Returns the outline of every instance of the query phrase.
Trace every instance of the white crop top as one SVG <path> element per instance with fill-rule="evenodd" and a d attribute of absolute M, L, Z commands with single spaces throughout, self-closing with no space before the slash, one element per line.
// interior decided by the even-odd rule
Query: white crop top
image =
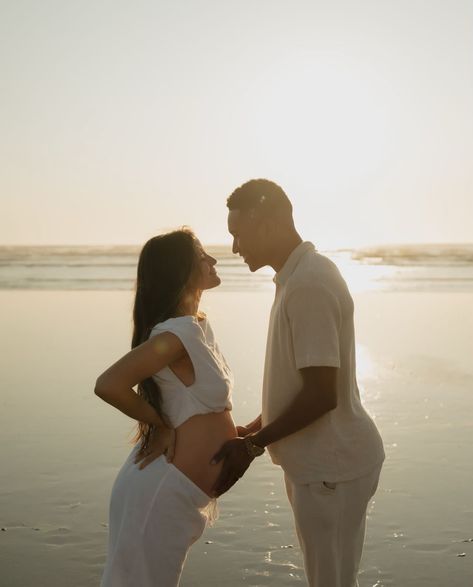
<path fill-rule="evenodd" d="M 195 376 L 194 384 L 185 386 L 168 366 L 154 374 L 153 378 L 159 386 L 162 394 L 162 408 L 164 413 L 175 428 L 191 417 L 198 414 L 204 414 L 232 409 L 231 396 L 233 385 L 233 376 L 216 342 L 210 325 L 206 318 L 200 321 L 194 316 L 187 315 L 169 319 L 156 325 L 150 333 L 150 337 L 166 332 L 171 332 L 180 339 L 192 362 Z"/>

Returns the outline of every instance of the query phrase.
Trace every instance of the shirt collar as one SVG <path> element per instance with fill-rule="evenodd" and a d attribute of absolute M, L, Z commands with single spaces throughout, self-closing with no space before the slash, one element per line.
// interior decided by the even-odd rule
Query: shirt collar
<path fill-rule="evenodd" d="M 304 241 L 297 246 L 291 253 L 284 264 L 280 271 L 275 274 L 273 280 L 277 285 L 281 285 L 285 284 L 297 266 L 299 262 L 306 252 L 311 251 L 309 250 L 315 251 L 315 246 L 309 241 Z"/>

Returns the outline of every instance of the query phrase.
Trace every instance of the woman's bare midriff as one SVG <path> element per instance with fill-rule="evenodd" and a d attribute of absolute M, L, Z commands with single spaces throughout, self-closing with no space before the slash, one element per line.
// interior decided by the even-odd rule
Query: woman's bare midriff
<path fill-rule="evenodd" d="M 213 456 L 227 440 L 236 437 L 237 433 L 230 411 L 226 410 L 222 412 L 193 416 L 176 429 L 176 443 L 173 464 L 206 493 L 211 496 L 212 487 L 218 476 L 222 467 L 222 463 L 211 466 L 210 462 Z"/>

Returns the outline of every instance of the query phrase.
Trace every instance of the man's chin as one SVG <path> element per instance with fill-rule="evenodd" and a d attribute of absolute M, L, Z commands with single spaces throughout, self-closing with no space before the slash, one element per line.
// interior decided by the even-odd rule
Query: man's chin
<path fill-rule="evenodd" d="M 248 263 L 248 261 L 246 262 L 249 269 L 252 273 L 257 271 L 258 270 L 263 266 L 262 264 L 258 264 L 254 262 L 249 261 Z"/>

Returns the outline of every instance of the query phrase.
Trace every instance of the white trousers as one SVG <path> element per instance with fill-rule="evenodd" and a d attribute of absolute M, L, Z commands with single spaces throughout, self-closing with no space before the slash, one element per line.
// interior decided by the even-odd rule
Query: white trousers
<path fill-rule="evenodd" d="M 317 482 L 310 484 L 295 484 L 285 475 L 287 494 L 293 510 L 297 535 L 303 553 L 305 570 L 310 587 L 358 587 L 357 576 L 362 553 L 366 523 L 366 509 L 377 488 L 381 469 L 379 465 L 370 473 L 357 479 L 339 483 Z"/>
<path fill-rule="evenodd" d="M 202 534 L 207 522 L 206 509 L 211 501 L 207 495 L 178 469 L 161 456 L 141 471 L 133 461 L 137 448 L 135 447 L 121 469 L 113 486 L 110 505 L 108 555 L 100 587 L 174 587 L 178 585 L 188 550 Z"/>

